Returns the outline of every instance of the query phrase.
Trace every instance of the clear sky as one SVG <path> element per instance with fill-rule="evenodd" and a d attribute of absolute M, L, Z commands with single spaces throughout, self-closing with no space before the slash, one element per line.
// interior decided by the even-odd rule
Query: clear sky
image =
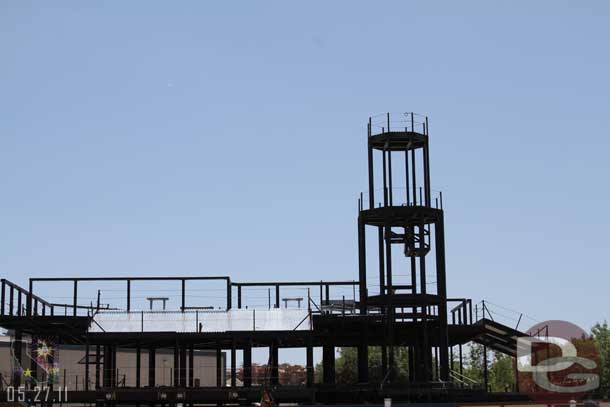
<path fill-rule="evenodd" d="M 162 275 L 230 275 L 235 281 L 357 279 L 356 196 L 366 185 L 365 123 L 369 115 L 389 111 L 414 111 L 430 115 L 432 188 L 444 191 L 449 296 L 482 299 L 544 319 L 567 319 L 588 328 L 597 321 L 609 318 L 608 286 L 610 138 L 610 8 L 607 2 L 501 2 L 163 2 L 159 1 L 51 2 L 3 1 L 0 7 L 0 275 L 25 285 L 29 276 Z M 70 296 L 69 292 L 53 291 L 47 296 Z"/>

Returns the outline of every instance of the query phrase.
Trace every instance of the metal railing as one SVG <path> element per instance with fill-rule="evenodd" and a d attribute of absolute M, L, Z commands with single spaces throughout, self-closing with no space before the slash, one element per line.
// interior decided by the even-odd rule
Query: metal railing
<path fill-rule="evenodd" d="M 372 116 L 369 118 L 368 127 L 369 136 L 371 136 L 391 132 L 405 132 L 418 133 L 422 135 L 428 135 L 428 118 L 429 117 L 412 112 L 389 112 Z"/>
<path fill-rule="evenodd" d="M 425 193 L 422 186 L 418 186 L 414 191 L 412 187 L 403 187 L 381 188 L 374 189 L 374 206 L 377 208 L 387 206 L 425 206 L 443 210 L 443 191 L 431 190 L 430 203 L 426 204 L 424 197 Z M 370 206 L 369 192 L 361 192 L 358 197 L 358 210 L 372 209 Z"/>
<path fill-rule="evenodd" d="M 53 315 L 54 311 L 54 305 L 50 303 L 38 296 L 33 294 L 28 290 L 6 279 L 0 279 L 0 315 L 18 316 L 33 315 Z"/>

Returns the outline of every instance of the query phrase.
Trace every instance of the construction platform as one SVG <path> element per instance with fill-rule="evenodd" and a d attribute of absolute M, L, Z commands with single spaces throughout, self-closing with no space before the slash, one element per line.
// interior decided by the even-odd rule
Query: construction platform
<path fill-rule="evenodd" d="M 389 396 L 396 402 L 446 402 L 527 400 L 527 396 L 518 392 L 490 393 L 486 373 L 484 383 L 474 382 L 464 375 L 463 345 L 474 342 L 515 358 L 517 338 L 526 334 L 492 319 L 483 302 L 481 308 L 466 298 L 451 298 L 446 294 L 443 196 L 430 188 L 430 171 L 428 118 L 409 113 L 370 118 L 367 127 L 369 190 L 358 198 L 358 281 L 236 282 L 227 276 L 101 277 L 30 278 L 27 288 L 2 279 L 0 326 L 13 332 L 15 365 L 9 384 L 17 388 L 25 384 L 25 401 L 36 404 L 34 386 L 49 380 L 51 361 L 45 365 L 24 358 L 23 338 L 53 337 L 57 344 L 79 344 L 85 346 L 85 379 L 81 390 L 67 390 L 63 402 L 108 405 L 135 404 L 248 404 L 261 401 L 261 394 L 266 392 L 278 403 L 379 403 Z M 302 385 L 279 384 L 279 349 L 303 348 L 306 359 L 306 377 Z M 216 350 L 217 386 L 198 387 L 193 370 L 193 350 Z M 133 285 L 152 282 L 180 284 L 178 298 L 149 296 L 150 309 L 134 306 Z M 336 383 L 335 350 L 340 347 L 357 347 L 357 380 L 350 384 Z M 82 294 L 84 284 L 101 285 L 111 282 L 123 288 L 118 307 L 100 304 L 100 290 L 95 304 Z M 222 285 L 221 309 L 197 302 L 187 289 L 194 283 L 213 283 Z M 120 383 L 116 367 L 117 348 L 135 350 L 136 382 L 129 386 Z M 173 348 L 174 352 L 172 387 L 159 387 L 156 371 L 155 350 Z M 268 371 L 262 384 L 253 384 L 252 350 L 266 347 L 269 352 Z M 50 284 L 61 283 L 72 299 L 61 304 L 44 298 Z M 398 379 L 394 352 L 400 347 L 408 351 L 408 378 Z M 369 348 L 381 348 L 380 381 L 370 379 Z M 247 289 L 267 289 L 268 306 L 248 307 Z M 231 367 L 229 383 L 222 383 L 221 360 L 223 352 L 230 352 Z M 321 380 L 315 378 L 314 350 L 322 347 Z M 238 384 L 236 358 L 237 351 L 243 356 L 243 375 Z M 369 274 L 367 258 L 375 258 L 376 272 Z M 285 296 L 281 293 L 299 288 L 303 296 Z M 163 302 L 163 310 L 152 310 L 154 302 Z M 165 310 L 167 302 L 179 304 L 175 309 Z M 406 264 L 395 265 L 399 253 Z M 147 358 L 147 371 L 143 373 L 142 358 Z M 395 272 L 408 269 L 408 278 Z M 39 404 L 58 403 L 57 398 Z M 21 374 L 28 368 L 29 380 Z M 344 290 L 341 296 L 334 294 L 339 288 Z"/>

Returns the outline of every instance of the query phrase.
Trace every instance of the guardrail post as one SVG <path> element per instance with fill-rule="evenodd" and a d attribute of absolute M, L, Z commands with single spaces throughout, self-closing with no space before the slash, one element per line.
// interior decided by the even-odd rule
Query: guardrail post
<path fill-rule="evenodd" d="M 1 282 L 1 300 L 0 311 L 0 315 L 4 315 L 5 311 L 5 288 L 6 284 L 4 279 L 2 279 Z"/>
<path fill-rule="evenodd" d="M 129 313 L 131 306 L 131 280 L 128 279 L 127 282 L 127 306 L 126 308 Z"/>
<path fill-rule="evenodd" d="M 185 309 L 185 285 L 186 283 L 184 279 L 182 279 L 181 282 L 181 309 L 183 313 Z"/>
<path fill-rule="evenodd" d="M 75 279 L 73 283 L 74 284 L 73 289 L 73 305 L 74 307 L 73 312 L 73 316 L 76 317 L 77 315 L 77 305 L 78 285 L 78 280 Z"/>
<path fill-rule="evenodd" d="M 35 314 L 32 309 L 32 302 L 33 286 L 33 282 L 30 278 L 29 283 L 29 291 L 27 297 L 27 303 L 26 308 L 27 306 L 26 315 L 29 317 Z"/>

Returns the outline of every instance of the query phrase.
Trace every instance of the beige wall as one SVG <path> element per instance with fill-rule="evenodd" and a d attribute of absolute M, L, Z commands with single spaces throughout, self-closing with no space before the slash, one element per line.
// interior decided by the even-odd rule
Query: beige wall
<path fill-rule="evenodd" d="M 84 359 L 82 364 L 78 363 L 85 357 L 85 346 L 59 345 L 58 358 L 60 371 L 59 386 L 67 385 L 68 389 L 82 389 L 84 385 L 85 370 Z M 200 386 L 216 386 L 216 350 L 195 350 L 194 357 L 194 378 L 200 380 Z M 170 386 L 173 381 L 173 362 L 174 358 L 173 349 L 156 349 L 156 367 L 155 380 L 157 386 Z M 136 385 L 136 353 L 134 349 L 118 349 L 117 357 L 118 380 L 125 378 L 125 385 L 128 387 Z M 10 349 L 10 342 L 6 336 L 0 340 L 0 372 L 6 381 L 10 381 L 11 362 Z M 142 386 L 148 386 L 148 349 L 142 349 L 140 376 Z M 90 353 L 89 383 L 92 389 L 95 383 L 95 347 L 91 346 Z M 222 360 L 222 384 L 226 383 L 226 359 L 223 351 Z M 29 367 L 24 350 L 23 361 L 24 368 Z M 100 385 L 103 378 L 100 371 Z M 64 371 L 66 379 L 64 384 Z"/>

